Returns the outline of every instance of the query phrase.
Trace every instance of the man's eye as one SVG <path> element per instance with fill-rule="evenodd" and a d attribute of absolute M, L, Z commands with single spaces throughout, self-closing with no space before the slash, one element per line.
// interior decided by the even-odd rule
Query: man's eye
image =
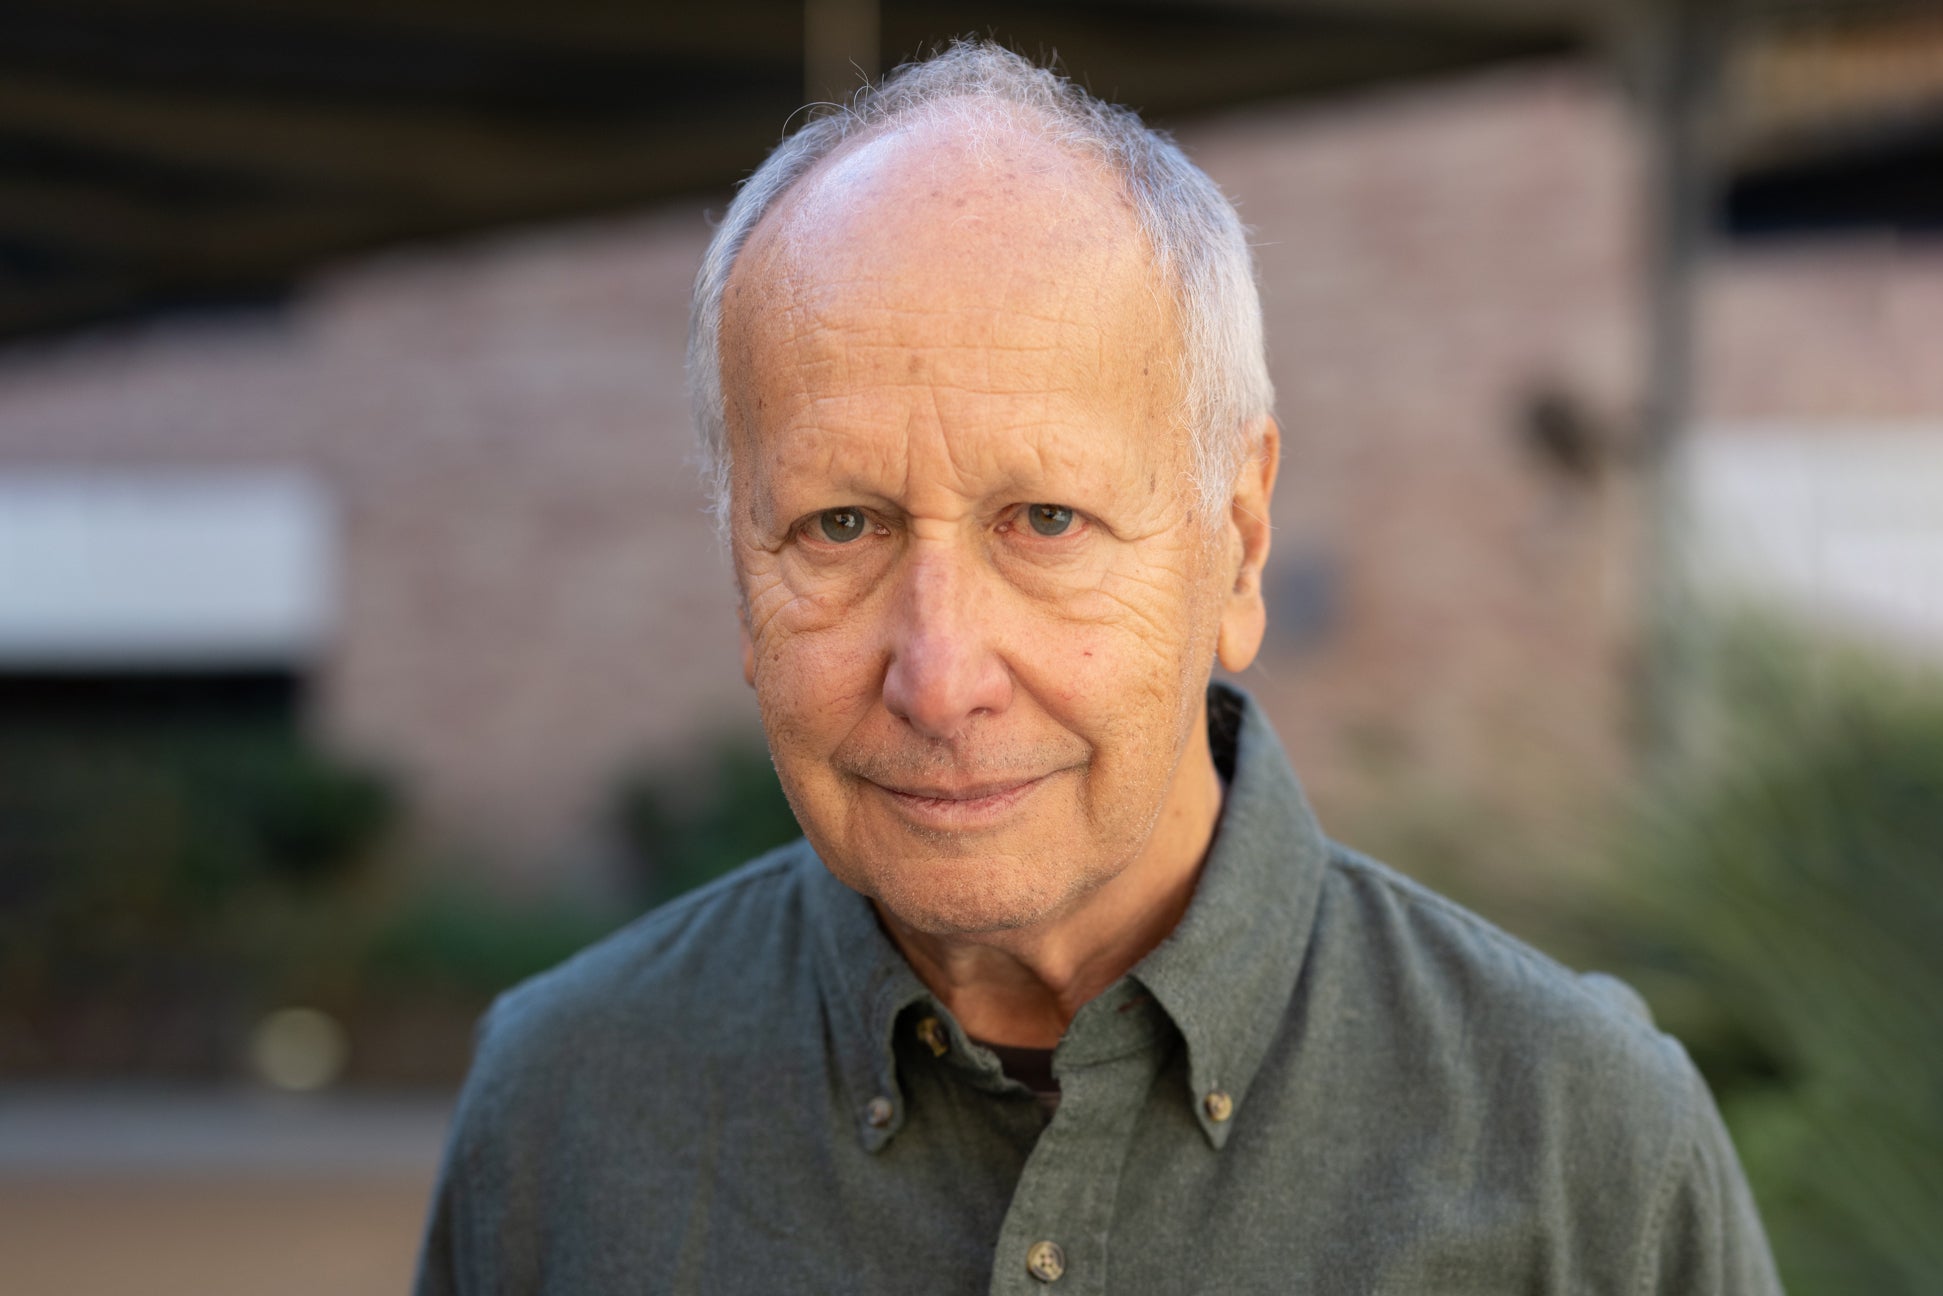
<path fill-rule="evenodd" d="M 861 536 L 865 531 L 867 523 L 863 514 L 855 508 L 837 508 L 823 511 L 819 516 L 819 524 L 822 534 L 830 541 L 840 544 L 847 543 Z"/>
<path fill-rule="evenodd" d="M 1069 508 L 1053 504 L 1034 504 L 1027 506 L 1026 512 L 1032 529 L 1038 534 L 1049 537 L 1061 535 L 1069 529 L 1073 521 L 1073 511 Z"/>

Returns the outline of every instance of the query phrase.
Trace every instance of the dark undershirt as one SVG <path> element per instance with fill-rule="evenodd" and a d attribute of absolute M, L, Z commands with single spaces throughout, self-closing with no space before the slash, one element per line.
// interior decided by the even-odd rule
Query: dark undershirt
<path fill-rule="evenodd" d="M 1015 1047 L 974 1040 L 995 1054 L 1007 1078 L 1024 1085 L 1033 1092 L 1044 1117 L 1049 1120 L 1056 1111 L 1060 1101 L 1060 1088 L 1052 1070 L 1053 1050 L 1048 1048 Z"/>

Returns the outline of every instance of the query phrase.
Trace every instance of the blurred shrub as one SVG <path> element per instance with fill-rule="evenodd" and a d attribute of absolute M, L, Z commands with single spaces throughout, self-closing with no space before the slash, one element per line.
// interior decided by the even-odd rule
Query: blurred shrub
<path fill-rule="evenodd" d="M 295 1003 L 324 1009 L 350 1029 L 352 1080 L 451 1082 L 464 1069 L 473 1019 L 495 993 L 562 960 L 630 917 L 634 904 L 521 897 L 424 877 L 463 877 L 460 868 L 430 869 L 399 846 L 397 797 L 381 778 L 309 747 L 286 719 L 205 714 L 45 723 L 0 715 L 0 1073 L 216 1076 L 235 1074 L 252 1024 L 266 1010 Z M 638 900 L 666 900 L 798 834 L 760 742 L 724 741 L 705 746 L 699 759 L 629 779 L 617 802 Z"/>
<path fill-rule="evenodd" d="M 11 724 L 0 730 L 0 1015 L 36 1024 L 55 1052 L 115 1069 L 128 1066 L 188 1067 L 222 1049 L 225 1014 L 190 1012 L 187 1003 L 241 1004 L 255 988 L 272 984 L 317 942 L 296 939 L 303 912 L 356 874 L 395 820 L 395 798 L 375 774 L 327 758 L 278 725 L 235 721 L 200 727 Z"/>
<path fill-rule="evenodd" d="M 766 748 L 759 738 L 725 738 L 703 745 L 696 759 L 642 770 L 625 780 L 616 797 L 616 821 L 645 899 L 657 904 L 705 883 L 753 857 L 800 836 L 800 830 L 784 796 Z"/>
<path fill-rule="evenodd" d="M 441 993 L 481 1001 L 561 961 L 611 931 L 625 915 L 616 909 L 564 900 L 521 902 L 489 893 L 446 886 L 431 888 L 412 896 L 376 925 L 361 955 L 366 991 L 375 994 Z"/>
<path fill-rule="evenodd" d="M 1788 1289 L 1797 1295 L 1932 1292 L 1943 1269 L 1943 935 L 1943 690 L 1862 657 L 1815 649 L 1772 631 L 1743 627 L 1729 633 L 1719 681 L 1723 703 L 1710 770 L 1644 813 L 1623 863 L 1636 924 L 1626 973 L 1651 998 L 1663 1026 L 1682 1038 L 1714 1087 L 1760 1201 Z"/>

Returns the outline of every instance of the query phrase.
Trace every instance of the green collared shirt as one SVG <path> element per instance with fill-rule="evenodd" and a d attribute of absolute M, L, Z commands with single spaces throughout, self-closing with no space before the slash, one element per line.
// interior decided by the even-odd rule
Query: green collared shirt
<path fill-rule="evenodd" d="M 921 984 L 860 897 L 835 881 L 801 841 L 659 911 L 504 997 L 487 1017 L 452 1132 L 422 1256 L 418 1293 L 1172 1293 L 1753 1293 L 1779 1290 L 1743 1178 L 1708 1093 L 1678 1046 L 1652 1028 L 1636 998 L 1609 979 L 1577 977 L 1447 901 L 1322 838 L 1267 721 L 1241 693 L 1210 691 L 1211 732 L 1230 785 L 1191 908 L 1170 938 L 1076 1016 L 1053 1057 L 1062 1097 L 1052 1120 Z"/>

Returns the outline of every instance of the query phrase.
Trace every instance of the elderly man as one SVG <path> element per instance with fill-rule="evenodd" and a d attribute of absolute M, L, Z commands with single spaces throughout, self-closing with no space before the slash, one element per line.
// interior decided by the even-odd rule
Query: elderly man
<path fill-rule="evenodd" d="M 781 146 L 743 189 L 716 236 L 696 285 L 691 376 L 742 600 L 743 658 L 781 780 L 807 837 L 660 911 L 501 1000 L 483 1025 L 426 1239 L 420 1292 L 1244 1292 L 1747 1292 L 1776 1290 L 1760 1227 L 1708 1093 L 1683 1055 L 1613 983 L 1581 979 L 1320 833 L 1261 712 L 1209 674 L 1248 666 L 1264 634 L 1261 582 L 1278 454 L 1249 253 L 1233 208 L 1169 141 L 1024 60 L 991 46 L 963 45 L 898 73 L 849 112 L 819 118 Z"/>

